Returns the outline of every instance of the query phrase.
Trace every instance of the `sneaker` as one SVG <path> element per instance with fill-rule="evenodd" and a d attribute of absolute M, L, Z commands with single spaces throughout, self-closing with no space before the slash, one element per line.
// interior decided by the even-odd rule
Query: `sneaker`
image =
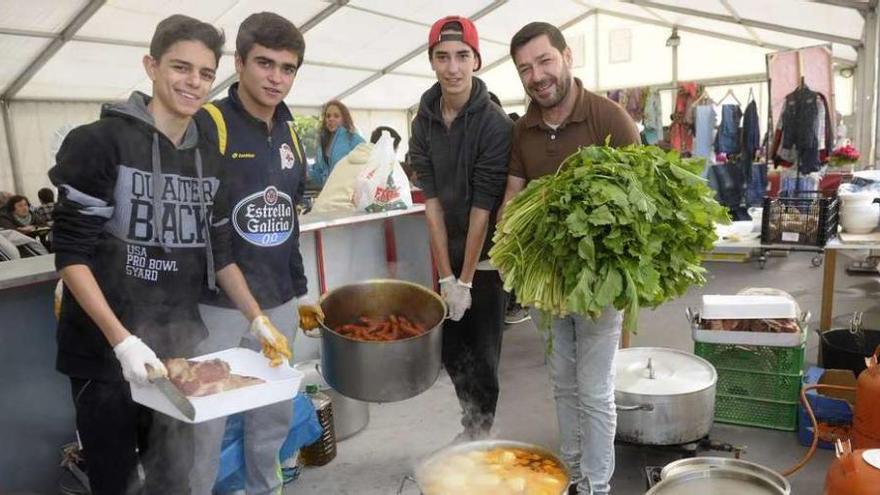
<path fill-rule="evenodd" d="M 512 307 L 508 309 L 504 320 L 505 324 L 510 325 L 521 323 L 532 319 L 527 310 L 518 304 L 517 304 Z"/>

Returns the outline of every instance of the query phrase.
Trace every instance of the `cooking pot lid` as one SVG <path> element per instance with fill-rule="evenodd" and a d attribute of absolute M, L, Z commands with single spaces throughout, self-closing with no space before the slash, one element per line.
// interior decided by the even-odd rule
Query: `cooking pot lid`
<path fill-rule="evenodd" d="M 779 486 L 785 494 L 791 494 L 791 486 L 787 479 L 778 473 L 762 465 L 739 459 L 720 457 L 705 456 L 681 459 L 668 464 L 662 469 L 661 476 L 663 480 L 696 471 L 704 472 L 716 469 L 727 469 L 732 468 L 750 472 L 766 478 Z"/>
<path fill-rule="evenodd" d="M 718 468 L 706 471 L 689 471 L 676 476 L 665 479 L 648 491 L 647 495 L 704 495 L 708 494 L 717 495 L 785 495 L 786 491 L 781 487 L 765 477 L 750 471 L 734 468 Z"/>
<path fill-rule="evenodd" d="M 695 355 L 674 349 L 651 347 L 637 347 L 619 350 L 615 360 L 616 371 L 615 390 L 619 392 L 646 395 L 672 395 L 692 393 L 714 386 L 717 376 L 715 369 L 709 362 Z"/>
<path fill-rule="evenodd" d="M 880 449 L 870 449 L 863 451 L 862 456 L 863 460 L 870 465 L 875 468 L 880 469 Z"/>

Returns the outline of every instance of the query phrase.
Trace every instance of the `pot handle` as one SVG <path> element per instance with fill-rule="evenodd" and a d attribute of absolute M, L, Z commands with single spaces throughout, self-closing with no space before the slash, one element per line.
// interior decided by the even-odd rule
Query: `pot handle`
<path fill-rule="evenodd" d="M 616 405 L 616 411 L 636 411 L 640 410 L 649 411 L 654 411 L 654 405 L 645 403 L 647 404 L 629 405 Z"/>
<path fill-rule="evenodd" d="M 323 328 L 326 328 L 323 321 L 319 321 L 319 326 L 311 330 L 307 330 L 300 328 L 305 336 L 312 338 L 321 338 L 321 333 L 322 335 Z"/>
<path fill-rule="evenodd" d="M 407 482 L 411 482 L 415 484 L 417 484 L 415 479 L 411 476 L 409 475 L 405 475 L 403 479 L 402 479 L 397 492 L 397 495 L 402 495 L 404 492 L 405 487 L 407 483 Z"/>
<path fill-rule="evenodd" d="M 698 327 L 700 318 L 699 312 L 689 307 L 685 307 L 685 315 L 687 320 L 694 328 Z"/>

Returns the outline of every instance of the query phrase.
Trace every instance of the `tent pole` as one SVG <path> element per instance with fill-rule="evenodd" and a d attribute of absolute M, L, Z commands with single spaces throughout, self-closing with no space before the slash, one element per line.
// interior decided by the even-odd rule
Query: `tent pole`
<path fill-rule="evenodd" d="M 594 56 L 593 60 L 594 66 L 595 84 L 594 88 L 598 88 L 601 86 L 600 81 L 600 63 L 599 46 L 600 42 L 599 37 L 599 15 L 594 15 L 594 41 L 593 45 L 594 51 Z"/>
<path fill-rule="evenodd" d="M 13 178 L 14 194 L 24 194 L 23 182 L 19 166 L 17 148 L 14 138 L 13 125 L 9 110 L 9 101 L 3 98 L 0 102 L 0 110 L 4 123 L 5 136 L 10 163 L 11 170 Z"/>
<path fill-rule="evenodd" d="M 873 165 L 877 145 L 875 141 L 876 133 L 877 86 L 878 80 L 877 74 L 878 40 L 878 24 L 876 12 L 867 12 L 865 17 L 864 40 L 863 46 L 858 49 L 859 61 L 857 69 L 856 93 L 858 97 L 858 103 L 855 109 L 857 113 L 855 140 L 862 153 L 861 165 Z"/>

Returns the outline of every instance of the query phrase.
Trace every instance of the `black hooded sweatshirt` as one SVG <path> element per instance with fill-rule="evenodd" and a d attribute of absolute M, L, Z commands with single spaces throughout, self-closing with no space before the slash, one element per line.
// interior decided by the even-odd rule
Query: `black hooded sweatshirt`
<path fill-rule="evenodd" d="M 474 76 L 470 98 L 449 127 L 444 126 L 440 104 L 441 91 L 439 83 L 435 83 L 421 98 L 418 113 L 413 122 L 409 149 L 411 161 L 421 183 L 426 198 L 437 198 L 443 208 L 450 262 L 453 271 L 458 277 L 463 263 L 471 207 L 491 211 L 489 230 L 479 260 L 487 259 L 494 230 L 496 212 L 504 195 L 511 147 L 513 123 L 500 107 L 489 99 L 487 87 L 483 81 Z"/>
<path fill-rule="evenodd" d="M 136 91 L 126 103 L 103 107 L 100 120 L 72 130 L 63 142 L 49 176 L 60 191 L 60 200 L 54 211 L 53 239 L 57 270 L 77 263 L 89 266 L 110 306 L 125 327 L 154 350 L 159 357 L 189 357 L 196 343 L 207 335 L 196 305 L 206 282 L 209 243 L 207 219 L 219 184 L 216 175 L 218 154 L 208 149 L 199 150 L 198 131 L 191 121 L 179 148 L 157 129 L 147 107 L 150 98 Z M 57 369 L 68 376 L 109 381 L 122 380 L 121 368 L 106 338 L 69 292 L 65 289 L 57 336 L 58 346 Z"/>

